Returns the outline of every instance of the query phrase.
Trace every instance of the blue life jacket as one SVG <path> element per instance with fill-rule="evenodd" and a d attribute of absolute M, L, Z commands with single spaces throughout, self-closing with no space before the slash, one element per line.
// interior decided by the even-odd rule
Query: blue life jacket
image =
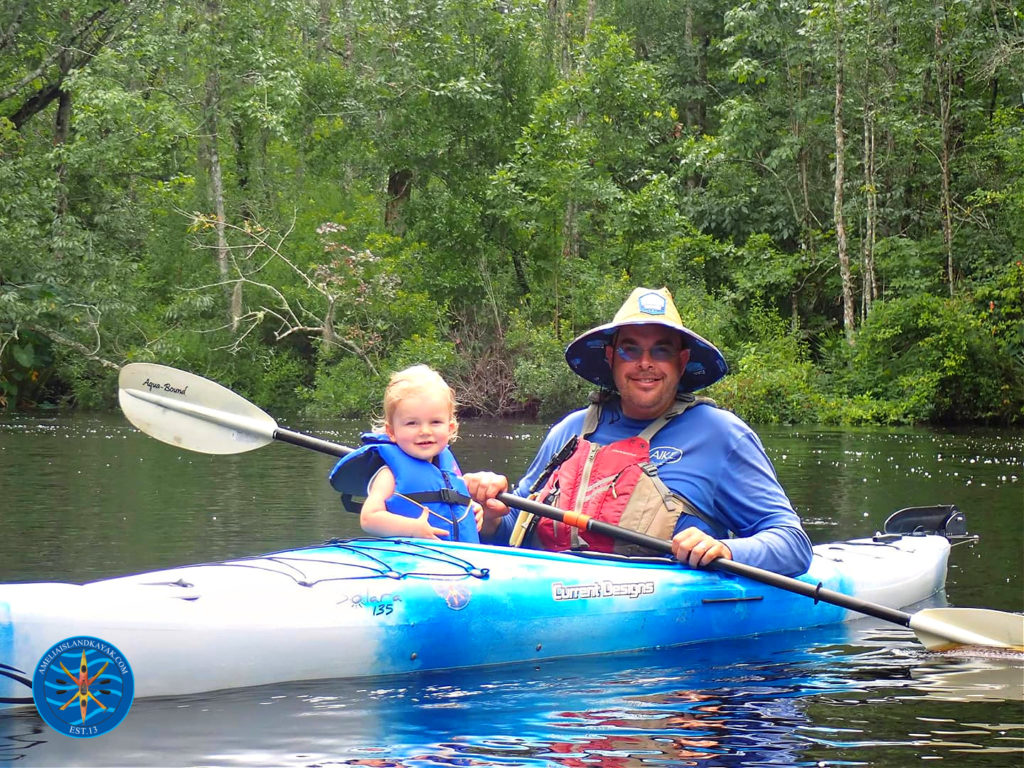
<path fill-rule="evenodd" d="M 479 539 L 474 513 L 469 506 L 470 498 L 454 455 L 447 446 L 433 461 L 426 461 L 408 455 L 385 435 L 378 433 L 364 433 L 361 437 L 363 446 L 340 459 L 328 475 L 331 485 L 342 494 L 343 505 L 352 511 L 358 511 L 360 504 L 353 505 L 353 497 L 366 497 L 369 484 L 381 466 L 388 466 L 395 478 L 395 493 L 385 502 L 388 512 L 412 518 L 420 518 L 424 506 L 430 510 L 429 523 L 448 532 L 448 540 L 477 543 Z"/>

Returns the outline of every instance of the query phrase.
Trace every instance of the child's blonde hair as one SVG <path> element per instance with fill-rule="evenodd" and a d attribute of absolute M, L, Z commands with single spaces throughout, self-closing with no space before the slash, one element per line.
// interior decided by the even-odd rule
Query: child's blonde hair
<path fill-rule="evenodd" d="M 385 424 L 390 424 L 399 403 L 403 400 L 429 392 L 438 393 L 448 400 L 450 418 L 453 423 L 453 430 L 450 440 L 455 440 L 458 430 L 458 422 L 456 416 L 457 401 L 453 390 L 438 372 L 423 363 L 393 373 L 385 390 L 383 401 L 384 416 L 374 426 L 377 431 L 383 431 Z"/>

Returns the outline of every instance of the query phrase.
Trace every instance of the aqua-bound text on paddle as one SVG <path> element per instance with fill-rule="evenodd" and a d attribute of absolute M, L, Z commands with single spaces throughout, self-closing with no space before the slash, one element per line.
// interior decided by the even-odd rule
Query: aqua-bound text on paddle
<path fill-rule="evenodd" d="M 145 386 L 152 392 L 152 390 L 157 389 L 167 392 L 184 396 L 187 392 L 188 386 L 182 387 L 175 387 L 169 383 L 160 383 L 151 381 L 148 376 L 142 385 Z"/>

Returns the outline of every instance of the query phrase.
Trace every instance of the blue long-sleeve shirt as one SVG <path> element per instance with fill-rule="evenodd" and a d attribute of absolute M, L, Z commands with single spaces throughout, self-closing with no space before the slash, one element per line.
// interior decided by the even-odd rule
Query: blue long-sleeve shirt
<path fill-rule="evenodd" d="M 651 457 L 658 466 L 659 477 L 671 490 L 689 500 L 698 509 L 736 534 L 726 542 L 735 560 L 786 575 L 799 575 L 809 568 L 812 546 L 780 483 L 757 435 L 736 415 L 708 404 L 697 404 L 676 417 L 655 434 L 651 442 Z M 582 429 L 586 408 L 569 414 L 549 431 L 527 472 L 512 492 L 524 497 L 557 451 Z M 616 400 L 604 406 L 599 425 L 589 440 L 604 445 L 639 434 L 652 421 L 631 419 L 622 414 Z M 496 532 L 485 539 L 492 543 L 507 544 L 518 513 L 513 510 L 502 519 Z M 705 522 L 684 513 L 676 523 L 676 534 L 692 525 L 718 537 Z"/>

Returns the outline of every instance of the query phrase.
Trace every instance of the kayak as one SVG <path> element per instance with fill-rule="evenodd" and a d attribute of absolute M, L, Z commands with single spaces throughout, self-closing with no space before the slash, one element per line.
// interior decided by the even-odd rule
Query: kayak
<path fill-rule="evenodd" d="M 653 649 L 826 625 L 861 617 L 860 613 L 729 573 L 690 569 L 668 558 L 544 552 L 484 545 L 399 539 L 352 539 L 222 562 L 191 565 L 86 583 L 20 583 L 0 585 L 0 709 L 32 704 L 32 675 L 57 644 L 69 637 L 94 637 L 119 650 L 133 672 L 135 697 L 173 696 L 291 681 L 394 675 Z M 950 543 L 943 535 L 887 535 L 815 546 L 812 566 L 800 581 L 895 608 L 918 604 L 944 588 Z"/>

